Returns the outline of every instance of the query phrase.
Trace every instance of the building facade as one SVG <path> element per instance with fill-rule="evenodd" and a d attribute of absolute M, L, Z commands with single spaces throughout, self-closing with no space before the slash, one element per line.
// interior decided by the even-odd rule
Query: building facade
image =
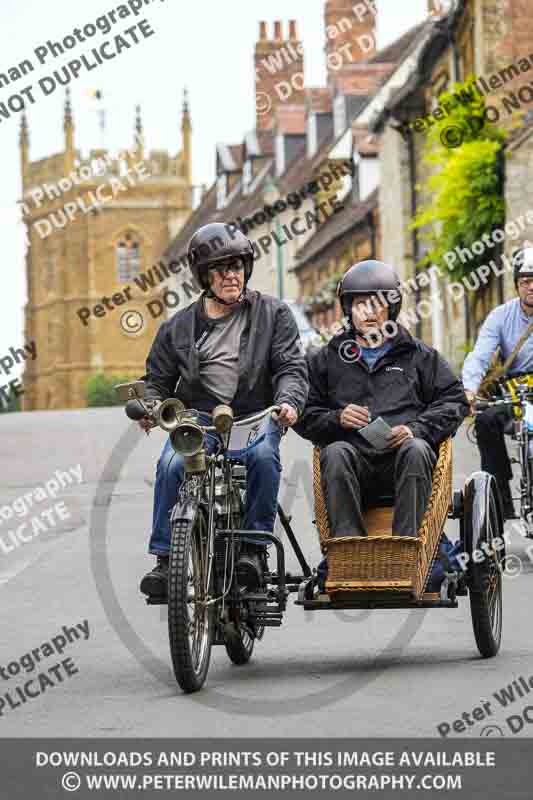
<path fill-rule="evenodd" d="M 30 161 L 28 125 L 23 117 L 20 140 L 23 193 L 22 200 L 28 246 L 26 260 L 28 300 L 25 310 L 25 341 L 36 341 L 37 358 L 27 363 L 24 378 L 23 410 L 75 408 L 87 406 L 87 382 L 95 375 L 138 377 L 144 373 L 146 354 L 161 320 L 146 312 L 148 301 L 158 298 L 157 284 L 144 291 L 134 281 L 152 268 L 191 212 L 191 123 L 186 100 L 182 120 L 183 150 L 173 157 L 164 151 L 145 152 L 139 108 L 137 112 L 134 147 L 114 157 L 105 150 L 93 150 L 87 159 L 75 148 L 73 112 L 68 94 L 64 114 L 65 151 L 35 162 Z"/>
<path fill-rule="evenodd" d="M 424 254 L 423 232 L 413 231 L 411 224 L 419 206 L 432 198 L 421 187 L 431 170 L 425 161 L 426 132 L 412 127 L 415 119 L 436 111 L 440 94 L 456 83 L 461 83 L 472 77 L 487 87 L 486 102 L 499 110 L 498 125 L 509 130 L 509 138 L 504 148 L 505 162 L 503 169 L 506 222 L 523 217 L 526 223 L 519 240 L 508 236 L 501 248 L 509 257 L 518 245 L 533 238 L 533 227 L 527 220 L 531 150 L 530 123 L 525 118 L 528 107 L 524 104 L 512 114 L 505 113 L 505 104 L 529 78 L 515 65 L 533 52 L 533 21 L 529 7 L 520 0 L 455 0 L 444 7 L 429 0 L 430 22 L 412 63 L 386 104 L 374 116 L 370 127 L 381 135 L 380 163 L 381 171 L 380 214 L 383 224 L 383 258 L 395 264 L 402 275 L 413 281 L 417 280 L 417 264 Z M 490 282 L 481 292 L 472 279 L 473 288 L 461 293 L 448 292 L 449 277 L 444 265 L 440 265 L 442 276 L 434 277 L 407 298 L 411 306 L 423 302 L 428 312 L 417 318 L 415 332 L 442 352 L 456 369 L 460 368 L 466 352 L 472 345 L 480 326 L 492 308 L 513 296 L 515 292 L 511 274 L 492 275 Z"/>

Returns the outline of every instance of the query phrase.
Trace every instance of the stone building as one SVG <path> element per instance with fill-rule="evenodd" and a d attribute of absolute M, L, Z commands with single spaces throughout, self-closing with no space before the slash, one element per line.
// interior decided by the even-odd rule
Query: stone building
<path fill-rule="evenodd" d="M 182 119 L 182 151 L 173 156 L 160 149 L 145 153 L 140 109 L 136 110 L 135 147 L 114 157 L 105 150 L 92 150 L 86 158 L 75 148 L 74 122 L 68 94 L 64 114 L 65 149 L 61 153 L 36 161 L 30 161 L 28 124 L 23 117 L 20 140 L 23 193 L 22 200 L 28 246 L 26 260 L 28 300 L 25 310 L 25 341 L 36 341 L 37 358 L 25 365 L 23 410 L 85 407 L 88 380 L 97 373 L 135 377 L 143 374 L 147 351 L 160 322 L 146 311 L 147 303 L 158 296 L 157 281 L 145 291 L 134 280 L 149 271 L 189 216 L 191 209 L 191 122 L 186 99 Z"/>
<path fill-rule="evenodd" d="M 339 97 L 344 97 L 345 122 L 339 125 L 341 113 L 337 115 L 333 139 L 321 154 L 320 168 L 325 169 L 326 165 L 345 163 L 351 164 L 350 173 L 342 186 L 336 188 L 338 201 L 343 207 L 333 218 L 329 219 L 299 251 L 293 268 L 300 285 L 300 298 L 315 326 L 320 329 L 329 328 L 341 318 L 341 309 L 336 297 L 336 287 L 341 277 L 352 264 L 368 258 L 381 258 L 384 250 L 389 244 L 386 240 L 388 220 L 381 215 L 379 199 L 382 192 L 401 191 L 400 182 L 384 183 L 380 173 L 380 137 L 371 133 L 368 126 L 376 111 L 383 107 L 405 69 L 405 65 L 426 33 L 427 25 L 423 23 L 414 27 L 388 46 L 361 63 L 348 65 L 344 70 L 330 77 L 338 110 Z"/>
<path fill-rule="evenodd" d="M 517 65 L 533 51 L 533 19 L 527 4 L 519 0 L 453 0 L 446 8 L 429 0 L 429 11 L 433 13 L 422 42 L 394 92 L 371 121 L 371 129 L 381 136 L 380 164 L 381 170 L 380 214 L 383 221 L 383 258 L 395 263 L 403 276 L 417 284 L 417 289 L 407 300 L 412 305 L 423 301 L 429 313 L 419 316 L 414 327 L 414 332 L 439 349 L 457 370 L 487 313 L 496 305 L 510 298 L 515 292 L 510 274 L 493 276 L 487 291 L 477 298 L 474 290 L 455 294 L 448 290 L 446 273 L 440 277 L 434 272 L 431 282 L 422 286 L 416 265 L 424 253 L 423 237 L 410 226 L 416 211 L 427 198 L 419 187 L 430 172 L 423 160 L 426 140 L 424 130 L 411 127 L 416 119 L 432 113 L 440 114 L 437 97 L 446 89 L 473 76 L 486 95 L 487 104 L 495 108 L 494 121 L 502 127 L 514 128 L 506 145 L 505 183 L 506 217 L 508 221 L 517 219 L 528 210 L 531 140 L 523 117 L 528 108 L 524 101 L 514 114 L 507 113 L 506 108 L 516 108 L 516 93 L 528 78 Z M 507 238 L 503 246 L 508 256 L 521 242 Z M 521 240 L 533 239 L 533 226 L 526 221 Z"/>
<path fill-rule="evenodd" d="M 345 157 L 327 158 L 328 149 L 349 129 L 355 114 L 390 72 L 393 64 L 375 54 L 375 17 L 369 4 L 364 15 L 354 13 L 354 5 L 346 0 L 327 0 L 324 7 L 325 49 L 328 83 L 326 87 L 306 87 L 303 82 L 304 48 L 298 37 L 296 22 L 291 20 L 287 27 L 276 20 L 271 39 L 266 22 L 260 22 L 254 57 L 256 100 L 256 126 L 245 135 L 241 143 L 230 145 L 218 144 L 216 152 L 217 173 L 215 182 L 166 253 L 168 260 L 184 258 L 190 236 L 199 226 L 215 221 L 238 224 L 256 247 L 256 260 L 251 287 L 291 301 L 302 296 L 302 285 L 295 267 L 297 254 L 334 216 L 340 199 L 351 190 L 351 144 Z"/>

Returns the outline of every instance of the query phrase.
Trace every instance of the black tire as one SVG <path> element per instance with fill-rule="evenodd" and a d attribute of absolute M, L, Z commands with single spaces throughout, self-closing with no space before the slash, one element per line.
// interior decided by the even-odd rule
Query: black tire
<path fill-rule="evenodd" d="M 236 626 L 233 622 L 230 625 L 226 626 L 225 641 L 226 652 L 233 663 L 240 666 L 249 662 L 253 652 L 255 643 L 255 638 L 248 629 L 242 626 Z"/>
<path fill-rule="evenodd" d="M 204 548 L 207 535 L 207 520 L 203 510 L 198 506 L 192 520 L 176 520 L 173 525 L 169 560 L 168 615 L 169 640 L 173 666 L 176 679 L 182 690 L 187 693 L 198 691 L 204 685 L 209 667 L 214 631 L 214 605 L 207 607 L 194 603 L 197 592 L 201 595 L 201 587 L 204 582 L 204 570 L 200 556 L 202 544 Z M 191 606 L 193 613 L 193 619 L 189 618 Z"/>
<path fill-rule="evenodd" d="M 474 635 L 478 649 L 482 657 L 487 658 L 494 657 L 500 649 L 502 632 L 502 591 L 503 569 L 502 553 L 494 548 L 492 554 L 488 555 L 478 564 L 470 563 L 469 568 L 470 603 Z M 491 491 L 488 503 L 488 513 L 485 520 L 482 540 L 490 546 L 494 538 L 499 535 L 499 531 L 493 530 L 498 520 L 498 512 L 496 496 Z"/>

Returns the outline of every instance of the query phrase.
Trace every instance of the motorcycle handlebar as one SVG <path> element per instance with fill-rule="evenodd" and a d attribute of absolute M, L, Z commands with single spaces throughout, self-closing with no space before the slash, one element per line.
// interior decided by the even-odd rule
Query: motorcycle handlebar
<path fill-rule="evenodd" d="M 127 401 L 125 408 L 125 412 L 129 419 L 135 421 L 139 421 L 147 416 L 147 411 L 138 399 L 131 399 Z"/>
<path fill-rule="evenodd" d="M 239 427 L 247 424 L 251 424 L 255 422 L 259 421 L 265 417 L 269 414 L 274 412 L 279 413 L 282 407 L 274 405 L 268 408 L 263 411 L 253 415 L 247 418 L 237 421 L 233 423 L 233 427 Z M 215 426 L 202 426 L 206 432 L 212 432 L 216 431 Z"/>

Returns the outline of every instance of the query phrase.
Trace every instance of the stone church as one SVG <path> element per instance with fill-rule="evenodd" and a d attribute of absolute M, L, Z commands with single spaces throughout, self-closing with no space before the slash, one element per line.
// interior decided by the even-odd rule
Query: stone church
<path fill-rule="evenodd" d="M 25 342 L 36 341 L 37 359 L 26 364 L 22 410 L 78 408 L 87 406 L 87 382 L 98 373 L 136 378 L 144 373 L 146 355 L 161 321 L 147 312 L 147 303 L 158 296 L 158 286 L 140 291 L 134 279 L 149 272 L 189 217 L 192 206 L 191 122 L 186 94 L 184 99 L 181 128 L 182 148 L 175 157 L 162 149 L 145 152 L 141 112 L 137 107 L 133 147 L 114 156 L 104 149 L 92 150 L 86 158 L 75 148 L 75 129 L 70 97 L 67 93 L 64 114 L 64 152 L 30 162 L 28 122 L 22 117 L 20 144 L 22 180 L 22 210 L 27 233 L 26 275 L 28 300 L 25 309 Z"/>

